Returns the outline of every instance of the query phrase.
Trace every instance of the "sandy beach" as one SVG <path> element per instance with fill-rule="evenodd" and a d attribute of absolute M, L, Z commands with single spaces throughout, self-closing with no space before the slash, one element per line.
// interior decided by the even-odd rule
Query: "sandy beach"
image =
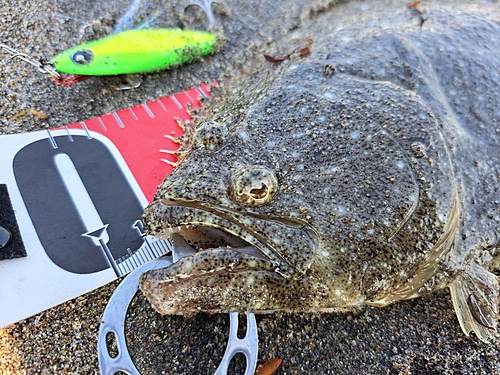
<path fill-rule="evenodd" d="M 473 336 L 466 337 L 459 326 L 448 291 L 442 290 L 424 298 L 400 302 L 384 308 L 363 307 L 351 312 L 325 313 L 279 313 L 257 316 L 259 339 L 259 363 L 276 357 L 284 360 L 277 374 L 500 374 L 500 342 L 497 336 L 491 344 L 483 344 Z M 281 55 L 287 52 L 287 42 L 318 14 L 336 11 L 335 1 L 318 0 L 307 5 L 299 0 L 283 0 L 270 5 L 265 1 L 224 0 L 213 5 L 216 21 L 215 31 L 223 36 L 224 44 L 218 52 L 187 65 L 167 71 L 130 77 L 143 83 L 136 89 L 119 91 L 113 88 L 124 83 L 124 77 L 107 77 L 93 78 L 72 87 L 57 86 L 48 76 L 38 73 L 34 67 L 0 53 L 0 135 L 22 133 L 69 124 L 126 108 L 216 80 L 230 84 L 232 78 L 250 70 L 256 61 L 262 63 L 264 53 Z M 0 329 L 0 375 L 21 374 L 98 374 L 97 339 L 100 321 L 108 300 L 118 284 L 119 280 L 8 327 Z M 227 315 L 159 316 L 141 294 L 134 299 L 126 324 L 129 348 L 141 374 L 213 374 L 224 353 L 229 327 Z M 127 8 L 129 1 L 5 0 L 0 5 L 0 41 L 32 56 L 49 58 L 74 45 L 111 34 L 115 24 Z M 168 2 L 143 0 L 144 5 L 134 21 L 136 25 L 146 21 L 157 27 L 178 27 L 205 29 L 209 23 L 203 13 L 194 6 L 183 12 L 189 0 Z M 229 374 L 243 374 L 245 365 L 243 356 L 237 356 L 231 366 Z M 392 6 L 406 10 L 406 1 L 392 1 Z M 491 5 L 500 14 L 498 2 Z M 424 6 L 432 7 L 432 1 Z"/>

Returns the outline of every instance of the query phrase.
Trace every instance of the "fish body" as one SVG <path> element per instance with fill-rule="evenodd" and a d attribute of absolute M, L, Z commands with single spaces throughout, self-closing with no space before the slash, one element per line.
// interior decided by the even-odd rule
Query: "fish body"
<path fill-rule="evenodd" d="M 211 312 L 328 311 L 363 305 L 384 306 L 399 300 L 414 298 L 448 286 L 461 327 L 467 335 L 473 331 L 484 342 L 495 336 L 498 314 L 498 279 L 496 275 L 500 237 L 500 129 L 500 113 L 496 105 L 500 100 L 499 13 L 488 9 L 435 5 L 424 24 L 403 7 L 388 15 L 386 9 L 371 9 L 361 14 L 354 4 L 339 5 L 336 18 L 321 16 L 301 32 L 315 41 L 308 57 L 294 57 L 278 66 L 263 65 L 222 104 L 213 120 L 199 125 L 192 137 L 192 151 L 164 181 L 143 217 L 147 232 L 164 238 L 178 233 L 196 251 L 164 269 L 147 272 L 141 279 L 141 290 L 159 313 Z M 185 246 L 176 234 L 174 246 Z"/>
<path fill-rule="evenodd" d="M 152 72 L 167 69 L 193 60 L 197 58 L 215 51 L 217 40 L 215 34 L 201 31 L 173 29 L 145 29 L 143 30 L 129 30 L 104 38 L 80 45 L 67 50 L 55 56 L 52 60 L 58 73 L 81 75 L 96 76 L 142 73 Z"/>

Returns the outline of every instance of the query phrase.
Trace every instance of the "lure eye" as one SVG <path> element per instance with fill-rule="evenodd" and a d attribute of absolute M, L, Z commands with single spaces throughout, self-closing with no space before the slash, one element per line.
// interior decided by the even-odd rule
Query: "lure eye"
<path fill-rule="evenodd" d="M 230 197 L 234 202 L 247 207 L 257 207 L 262 206 L 270 202 L 276 194 L 278 189 L 278 182 L 274 173 L 265 167 L 261 166 L 252 166 L 239 169 L 232 175 L 230 189 L 229 193 Z"/>
<path fill-rule="evenodd" d="M 82 66 L 88 65 L 92 62 L 93 58 L 93 54 L 91 51 L 87 50 L 80 50 L 75 52 L 71 55 L 71 59 L 75 64 L 80 65 L 84 65 Z"/>

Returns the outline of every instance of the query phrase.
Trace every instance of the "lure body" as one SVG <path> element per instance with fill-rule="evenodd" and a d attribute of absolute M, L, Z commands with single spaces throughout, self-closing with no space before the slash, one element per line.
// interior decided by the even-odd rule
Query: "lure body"
<path fill-rule="evenodd" d="M 90 76 L 98 76 L 152 72 L 162 70 L 191 61 L 199 57 L 210 53 L 215 50 L 217 39 L 214 34 L 201 31 L 173 29 L 146 29 L 144 30 L 130 30 L 71 48 L 59 54 L 52 59 L 56 71 L 60 73 Z"/>

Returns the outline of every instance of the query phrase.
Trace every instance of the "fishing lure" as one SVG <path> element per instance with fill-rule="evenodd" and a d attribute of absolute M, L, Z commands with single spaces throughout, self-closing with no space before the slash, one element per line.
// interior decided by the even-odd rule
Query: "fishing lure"
<path fill-rule="evenodd" d="M 56 70 L 60 73 L 97 76 L 123 74 L 144 73 L 162 70 L 188 62 L 214 51 L 217 41 L 216 36 L 212 33 L 190 30 L 162 29 L 147 29 L 143 30 L 130 30 L 72 48 L 57 55 L 52 60 Z"/>
<path fill-rule="evenodd" d="M 213 33 L 201 31 L 173 29 L 145 29 L 143 30 L 130 30 L 71 48 L 57 55 L 49 61 L 37 60 L 13 49 L 4 44 L 0 44 L 1 48 L 20 59 L 38 67 L 40 71 L 52 75 L 58 84 L 69 86 L 93 76 L 98 76 L 152 72 L 167 69 L 193 60 L 197 58 L 215 51 L 217 43 L 217 37 Z M 61 74 L 70 74 L 65 78 Z"/>

